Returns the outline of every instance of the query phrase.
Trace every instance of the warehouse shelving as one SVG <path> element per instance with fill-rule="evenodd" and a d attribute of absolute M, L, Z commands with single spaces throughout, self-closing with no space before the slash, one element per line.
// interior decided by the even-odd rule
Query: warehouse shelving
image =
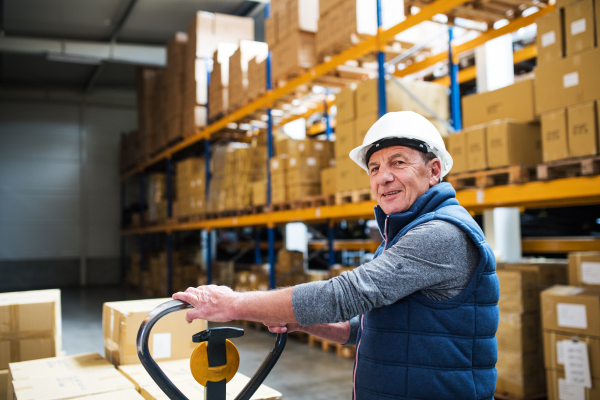
<path fill-rule="evenodd" d="M 170 147 L 136 167 L 122 174 L 122 181 L 135 175 L 140 174 L 140 203 L 144 204 L 143 174 L 146 169 L 166 160 L 168 208 L 167 214 L 170 222 L 172 215 L 172 156 L 178 152 L 203 141 L 206 155 L 210 154 L 210 138 L 229 124 L 243 119 L 260 110 L 266 110 L 269 160 L 273 155 L 273 117 L 270 111 L 276 101 L 292 92 L 297 88 L 331 72 L 348 61 L 376 52 L 379 66 L 379 115 L 386 113 L 384 57 L 383 49 L 386 43 L 396 35 L 424 21 L 431 20 L 434 15 L 446 12 L 461 4 L 467 0 L 449 0 L 435 2 L 421 10 L 418 14 L 409 16 L 401 23 L 387 30 L 381 29 L 381 8 L 378 0 L 378 34 L 362 41 L 291 80 L 285 86 L 271 89 L 270 55 L 267 64 L 267 91 L 265 95 L 200 130 L 194 135 Z M 250 226 L 266 226 L 268 230 L 268 256 L 271 267 L 271 287 L 275 286 L 274 261 L 274 226 L 299 221 L 308 223 L 329 222 L 328 243 L 331 263 L 334 249 L 333 222 L 347 219 L 372 218 L 375 201 L 358 203 L 262 213 L 181 223 L 174 222 L 155 226 L 144 226 L 122 230 L 122 236 L 140 235 L 140 248 L 144 249 L 144 235 L 162 232 L 167 233 L 168 271 L 168 288 L 171 289 L 172 259 L 172 233 L 177 231 L 210 230 Z M 600 203 L 600 177 L 585 177 L 543 182 L 534 182 L 518 185 L 459 191 L 457 197 L 461 204 L 472 212 L 502 206 L 551 206 Z M 393 73 L 399 77 L 406 76 L 447 60 L 450 62 L 450 75 L 447 79 L 451 90 L 454 129 L 460 129 L 460 101 L 458 93 L 458 84 L 461 78 L 472 78 L 475 69 L 466 69 L 459 74 L 456 62 L 459 54 L 472 50 L 488 41 L 532 24 L 539 18 L 554 10 L 554 6 L 548 6 L 528 16 L 517 18 L 503 27 L 486 32 L 472 40 L 457 46 L 452 45 L 452 29 L 449 29 L 449 52 L 435 55 Z M 524 60 L 535 56 L 535 46 L 530 46 L 515 54 L 515 60 Z M 308 110 L 302 117 L 307 117 L 317 112 L 326 112 L 333 105 L 327 99 L 322 106 Z M 266 202 L 270 205 L 270 171 L 267 163 L 268 188 Z M 210 254 L 207 254 L 207 282 L 211 282 Z M 209 158 L 207 158 L 207 193 L 210 186 Z M 327 134 L 331 131 L 329 120 L 325 127 Z M 124 241 L 122 240 L 122 258 L 124 261 Z M 209 253 L 211 248 L 210 243 L 207 247 Z M 142 257 L 142 271 L 144 266 Z"/>

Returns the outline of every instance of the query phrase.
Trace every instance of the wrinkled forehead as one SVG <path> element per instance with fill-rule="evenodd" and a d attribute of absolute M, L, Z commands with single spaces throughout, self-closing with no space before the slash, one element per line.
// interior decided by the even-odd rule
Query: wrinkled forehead
<path fill-rule="evenodd" d="M 420 156 L 419 151 L 413 148 L 405 146 L 389 146 L 375 152 L 370 157 L 368 165 L 378 164 L 387 160 L 391 158 L 397 157 L 401 157 L 407 159 Z"/>

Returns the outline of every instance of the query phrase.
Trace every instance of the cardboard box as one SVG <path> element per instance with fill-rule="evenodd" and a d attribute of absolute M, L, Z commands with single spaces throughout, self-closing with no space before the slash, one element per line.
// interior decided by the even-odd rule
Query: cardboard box
<path fill-rule="evenodd" d="M 457 132 L 459 133 L 452 134 L 447 137 L 448 145 L 448 150 L 453 160 L 453 164 L 451 172 L 454 174 L 463 172 L 467 171 L 468 167 L 467 154 L 467 135 L 462 132 Z"/>
<path fill-rule="evenodd" d="M 287 6 L 288 18 L 290 25 L 290 29 L 293 31 L 299 30 L 311 32 L 316 32 L 319 18 L 319 0 L 288 0 Z"/>
<path fill-rule="evenodd" d="M 542 152 L 542 158 L 544 162 L 564 159 L 569 157 L 569 145 L 567 129 L 567 117 L 565 109 L 561 109 L 553 112 L 546 113 L 541 116 Z"/>
<path fill-rule="evenodd" d="M 557 260 L 556 262 L 536 262 L 532 264 L 498 264 L 498 270 L 521 271 L 529 271 L 535 273 L 539 286 L 538 290 L 542 290 L 554 285 L 560 284 L 565 285 L 568 283 L 568 263 Z"/>
<path fill-rule="evenodd" d="M 507 120 L 493 122 L 487 126 L 487 144 L 488 164 L 490 168 L 495 168 L 513 165 L 530 166 L 534 166 L 542 161 L 541 138 L 541 130 L 539 124 L 531 123 L 524 123 Z"/>
<path fill-rule="evenodd" d="M 105 393 L 94 395 L 81 397 L 77 399 L 94 400 L 142 400 L 144 399 L 139 392 L 133 389 L 124 389 L 126 390 L 121 390 Z"/>
<path fill-rule="evenodd" d="M 171 299 L 169 298 L 114 302 L 108 302 L 103 304 L 103 326 L 105 346 L 105 356 L 114 366 L 140 363 L 136 350 L 136 342 L 137 334 L 140 325 L 149 312 L 161 304 Z M 154 359 L 158 361 L 162 361 L 185 358 L 189 356 L 196 346 L 192 341 L 192 335 L 207 329 L 207 323 L 203 320 L 196 320 L 189 324 L 185 321 L 185 310 L 167 315 L 155 324 L 149 340 L 149 348 Z"/>
<path fill-rule="evenodd" d="M 555 62 L 547 65 L 540 66 L 535 69 L 536 80 L 535 91 L 536 110 L 538 114 L 559 109 L 586 102 L 593 101 L 600 98 L 600 76 L 597 72 L 597 67 L 600 63 L 600 49 L 593 49 Z"/>
<path fill-rule="evenodd" d="M 283 173 L 287 167 L 287 158 L 284 158 L 278 155 L 271 158 L 270 167 L 271 174 L 274 174 Z"/>
<path fill-rule="evenodd" d="M 576 386 L 566 383 L 564 372 L 559 371 L 552 369 L 546 369 L 547 393 L 547 400 L 562 400 L 566 398 L 588 400 L 600 399 L 600 379 L 592 379 L 592 388 L 590 389 Z"/>
<path fill-rule="evenodd" d="M 292 168 L 287 171 L 286 179 L 286 183 L 289 187 L 299 185 L 320 185 L 321 181 L 321 168 L 310 169 L 300 168 Z M 289 159 L 293 160 L 294 158 Z"/>
<path fill-rule="evenodd" d="M 543 362 L 543 353 L 541 349 L 530 353 L 508 352 L 506 351 L 498 354 L 498 360 L 496 364 L 497 376 L 497 384 L 496 391 L 500 393 L 509 393 L 515 396 L 522 397 L 542 392 L 545 385 L 544 378 L 544 372 L 541 366 Z"/>
<path fill-rule="evenodd" d="M 363 116 L 372 115 L 378 115 L 378 79 L 369 79 L 359 84 L 356 89 L 355 94 L 355 107 L 357 119 Z"/>
<path fill-rule="evenodd" d="M 563 31 L 560 11 L 548 14 L 536 21 L 537 27 L 537 64 L 540 65 L 548 64 L 561 59 L 564 55 L 563 36 Z"/>
<path fill-rule="evenodd" d="M 338 160 L 335 168 L 336 176 L 337 192 L 344 192 L 348 191 L 355 190 L 356 184 L 355 184 L 357 177 L 359 167 L 350 159 L 342 159 Z"/>
<path fill-rule="evenodd" d="M 341 123 L 352 121 L 356 118 L 355 99 L 355 93 L 353 89 L 349 88 L 344 88 L 336 95 L 335 102 L 337 110 L 336 121 L 338 125 Z"/>
<path fill-rule="evenodd" d="M 321 171 L 321 194 L 326 195 L 335 194 L 337 191 L 336 168 L 327 168 L 322 170 Z"/>
<path fill-rule="evenodd" d="M 320 183 L 308 183 L 304 184 L 300 184 L 288 185 L 287 190 L 288 200 L 299 200 L 308 197 L 320 195 L 321 186 Z"/>
<path fill-rule="evenodd" d="M 542 323 L 543 329 L 547 330 L 560 331 L 573 334 L 600 337 L 600 291 L 596 289 L 570 286 L 557 285 L 543 291 L 541 295 L 542 309 Z"/>
<path fill-rule="evenodd" d="M 366 114 L 364 114 L 356 119 L 356 127 L 355 125 L 356 133 L 355 142 L 356 146 L 355 147 L 362 143 L 368 131 L 371 127 L 378 119 L 378 114 L 373 112 Z"/>
<path fill-rule="evenodd" d="M 499 354 L 506 352 L 525 353 L 535 351 L 540 348 L 541 324 L 541 318 L 539 312 L 530 312 L 526 313 L 501 310 L 498 328 L 496 334 Z"/>
<path fill-rule="evenodd" d="M 484 125 L 480 125 L 465 129 L 462 134 L 466 136 L 466 162 L 468 171 L 483 170 L 488 167 L 487 159 L 486 130 Z"/>
<path fill-rule="evenodd" d="M 561 342 L 566 341 L 571 341 L 575 338 L 580 342 L 585 342 L 587 345 L 589 365 L 592 378 L 600 379 L 600 338 L 596 337 L 586 336 L 581 335 L 577 336 L 573 336 L 572 334 L 554 331 L 543 331 L 544 353 L 544 363 L 545 367 L 560 371 L 564 371 L 564 361 L 558 355 L 560 351 L 559 347 Z"/>
<path fill-rule="evenodd" d="M 593 48 L 595 43 L 594 8 L 593 0 L 582 0 L 568 6 L 564 9 L 565 27 L 565 44 L 567 57 L 589 49 Z"/>
<path fill-rule="evenodd" d="M 534 87 L 538 87 L 533 79 L 524 79 L 524 80 L 494 91 L 469 95 L 462 98 L 463 123 L 465 128 L 486 123 L 500 119 L 512 119 L 517 121 L 526 122 L 534 121 L 536 118 L 536 112 L 534 96 Z"/>
<path fill-rule="evenodd" d="M 535 311 L 540 309 L 539 294 L 540 290 L 538 277 L 536 273 L 532 271 L 506 270 L 498 270 L 497 273 L 500 284 L 500 297 L 498 303 L 499 308 L 502 310 L 517 312 Z"/>
<path fill-rule="evenodd" d="M 262 180 L 258 181 L 252 183 L 252 205 L 255 206 L 266 205 L 267 201 L 267 180 Z"/>
<path fill-rule="evenodd" d="M 29 379 L 12 382 L 15 400 L 25 400 L 29 399 L 48 400 L 75 399 L 86 396 L 128 389 L 134 389 L 134 385 L 118 371 L 113 368 L 101 368 L 85 373 L 38 377 Z"/>
<path fill-rule="evenodd" d="M 180 360 L 166 361 L 158 363 L 159 367 L 172 382 L 175 383 L 187 380 L 194 380 L 190 368 L 190 359 L 182 359 Z M 131 365 L 123 365 L 118 367 L 118 370 L 135 385 L 135 390 L 140 391 L 141 388 L 152 385 L 155 385 L 156 383 L 141 364 L 135 364 Z"/>
<path fill-rule="evenodd" d="M 397 83 L 392 80 L 386 81 L 386 92 L 387 112 L 398 111 L 413 111 L 429 119 L 434 119 L 433 115 L 430 110 L 441 118 L 447 120 L 450 116 L 450 109 L 449 102 L 448 87 L 437 83 L 420 81 L 415 80 L 401 79 L 401 84 L 418 97 L 420 101 L 426 105 L 428 109 L 424 108 L 418 103 L 402 88 Z"/>
<path fill-rule="evenodd" d="M 315 34 L 311 32 L 305 32 L 300 31 L 291 33 L 283 38 L 276 46 L 272 48 L 272 68 L 273 80 L 286 79 L 304 69 L 313 67 L 317 62 L 315 44 Z M 281 33 L 281 25 L 278 25 L 279 33 Z"/>
<path fill-rule="evenodd" d="M 7 395 L 8 391 L 8 386 L 10 382 L 11 386 L 13 384 L 9 381 L 8 374 L 8 370 L 0 370 L 0 400 L 4 400 L 8 399 Z"/>
<path fill-rule="evenodd" d="M 265 41 L 268 45 L 271 48 L 275 46 L 277 42 L 278 37 L 277 24 L 277 18 L 271 17 L 265 19 Z"/>
<path fill-rule="evenodd" d="M 44 358 L 53 357 L 60 353 L 62 346 L 61 308 L 60 289 L 46 290 L 5 293 L 0 294 L 0 320 L 3 326 L 0 330 L 0 369 L 7 369 L 9 363 Z"/>
<path fill-rule="evenodd" d="M 569 150 L 571 157 L 578 157 L 598 154 L 598 127 L 597 123 L 595 102 L 590 102 L 575 106 L 571 106 L 567 110 Z"/>
<path fill-rule="evenodd" d="M 335 131 L 336 137 L 334 150 L 336 159 L 341 159 L 348 158 L 351 150 L 358 146 L 356 128 L 356 122 L 353 120 L 345 122 L 338 122 Z"/>
<path fill-rule="evenodd" d="M 176 387 L 189 399 L 204 399 L 204 387 L 194 380 L 189 380 L 175 383 Z M 227 393 L 226 398 L 229 400 L 233 400 L 237 395 L 242 390 L 249 380 L 249 378 L 238 372 L 226 386 Z M 258 389 L 252 397 L 253 400 L 282 400 L 282 394 L 271 388 L 263 384 Z M 155 384 L 141 388 L 141 395 L 147 400 L 169 400 L 168 396 Z"/>
<path fill-rule="evenodd" d="M 569 262 L 569 285 L 574 286 L 581 286 L 595 288 L 600 288 L 600 252 L 573 252 L 568 254 Z"/>

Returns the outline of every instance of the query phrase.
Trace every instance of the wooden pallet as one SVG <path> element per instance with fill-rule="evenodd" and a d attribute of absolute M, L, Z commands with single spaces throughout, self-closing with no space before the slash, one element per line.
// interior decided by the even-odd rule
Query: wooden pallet
<path fill-rule="evenodd" d="M 328 351 L 335 352 L 339 356 L 346 358 L 354 358 L 356 353 L 355 346 L 345 346 L 341 344 L 329 341 L 313 335 L 308 335 L 308 343 L 310 347 L 320 347 L 324 351 Z"/>
<path fill-rule="evenodd" d="M 447 177 L 446 181 L 450 183 L 457 190 L 468 187 L 486 187 L 510 184 L 526 183 L 533 180 L 533 168 L 517 165 L 508 167 L 478 171 L 455 174 Z"/>
<path fill-rule="evenodd" d="M 198 222 L 202 220 L 206 219 L 206 214 L 193 214 L 195 215 L 183 216 L 179 216 L 176 220 L 180 223 L 189 223 Z"/>
<path fill-rule="evenodd" d="M 546 393 L 539 393 L 534 395 L 530 395 L 522 397 L 507 393 L 503 393 L 497 392 L 493 395 L 496 400 L 539 400 L 548 398 Z"/>
<path fill-rule="evenodd" d="M 295 200 L 291 202 L 292 209 L 309 208 L 313 208 L 322 206 L 333 205 L 335 204 L 335 195 L 320 195 L 318 196 L 313 196 L 304 198 L 299 200 Z"/>
<path fill-rule="evenodd" d="M 282 202 L 280 203 L 275 203 L 271 204 L 270 209 L 270 211 L 278 211 L 291 210 L 292 208 L 292 202 Z"/>
<path fill-rule="evenodd" d="M 339 192 L 335 194 L 335 204 L 339 205 L 341 204 L 356 203 L 364 201 L 374 200 L 371 189 L 363 189 L 359 190 L 356 190 L 344 192 Z"/>
<path fill-rule="evenodd" d="M 600 174 L 600 156 L 588 156 L 582 157 L 553 161 L 537 165 L 537 176 L 539 180 L 545 180 L 562 178 Z"/>

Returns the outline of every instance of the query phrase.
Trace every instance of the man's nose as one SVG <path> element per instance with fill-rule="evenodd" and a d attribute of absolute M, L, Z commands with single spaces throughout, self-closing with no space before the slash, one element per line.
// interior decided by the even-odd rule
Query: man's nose
<path fill-rule="evenodd" d="M 386 167 L 380 167 L 379 172 L 377 175 L 377 183 L 380 185 L 384 185 L 394 180 L 394 175 L 392 174 L 390 169 Z"/>

